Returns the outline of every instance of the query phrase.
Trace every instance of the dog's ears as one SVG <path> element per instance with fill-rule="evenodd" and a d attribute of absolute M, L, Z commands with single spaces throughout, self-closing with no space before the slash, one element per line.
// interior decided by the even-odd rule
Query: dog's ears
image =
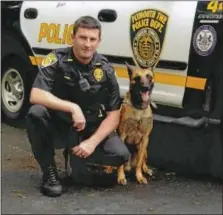
<path fill-rule="evenodd" d="M 130 79 L 132 75 L 132 68 L 126 61 L 125 63 L 128 70 L 128 73 Z"/>

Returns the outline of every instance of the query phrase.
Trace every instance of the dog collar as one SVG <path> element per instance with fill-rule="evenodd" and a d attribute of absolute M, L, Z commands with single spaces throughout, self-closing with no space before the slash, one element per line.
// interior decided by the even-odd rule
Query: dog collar
<path fill-rule="evenodd" d="M 138 106 L 134 106 L 131 104 L 125 101 L 124 100 L 123 104 L 126 104 L 133 108 L 139 109 L 140 110 L 144 110 L 148 108 L 149 104 L 146 106 L 148 107 L 142 108 Z"/>

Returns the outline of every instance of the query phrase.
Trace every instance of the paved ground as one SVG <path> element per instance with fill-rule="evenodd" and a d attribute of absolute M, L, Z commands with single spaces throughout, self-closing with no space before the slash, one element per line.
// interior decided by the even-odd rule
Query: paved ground
<path fill-rule="evenodd" d="M 62 197 L 56 198 L 50 198 L 42 196 L 39 192 L 40 174 L 38 167 L 30 152 L 30 147 L 24 129 L 14 128 L 2 123 L 1 134 L 1 151 L 2 156 L 1 163 L 2 167 L 1 176 L 1 188 L 2 200 L 1 205 L 3 214 L 20 214 L 24 213 L 49 214 L 72 214 L 81 213 L 102 214 L 100 213 L 112 214 L 117 213 L 122 214 L 126 213 L 135 214 L 195 214 L 222 214 L 222 183 L 211 181 L 206 179 L 200 180 L 189 179 L 174 175 L 162 172 L 157 173 L 154 178 L 151 178 L 148 185 L 139 185 L 134 181 L 130 181 L 126 187 L 115 185 L 107 187 L 89 187 L 70 185 L 66 185 L 66 192 Z M 63 170 L 62 163 L 61 151 L 57 151 L 57 162 L 61 171 Z"/>

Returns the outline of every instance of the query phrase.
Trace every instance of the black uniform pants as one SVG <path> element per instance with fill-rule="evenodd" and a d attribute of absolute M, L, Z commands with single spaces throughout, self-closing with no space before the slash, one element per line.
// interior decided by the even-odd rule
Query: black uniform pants
<path fill-rule="evenodd" d="M 41 105 L 33 105 L 30 109 L 27 116 L 27 130 L 28 136 L 31 146 L 32 151 L 43 172 L 47 171 L 47 167 L 54 162 L 54 148 L 62 148 L 69 147 L 69 149 L 79 144 L 79 140 L 80 138 L 78 133 L 70 124 L 63 120 L 55 116 L 50 110 L 45 107 Z M 130 155 L 129 151 L 125 145 L 120 139 L 117 134 L 108 136 L 101 144 L 99 144 L 95 151 L 92 155 L 85 159 L 80 158 L 71 154 L 71 160 L 72 174 L 74 178 L 78 177 L 79 173 L 83 175 L 86 168 L 86 163 L 94 163 L 104 165 L 119 166 L 127 162 Z"/>

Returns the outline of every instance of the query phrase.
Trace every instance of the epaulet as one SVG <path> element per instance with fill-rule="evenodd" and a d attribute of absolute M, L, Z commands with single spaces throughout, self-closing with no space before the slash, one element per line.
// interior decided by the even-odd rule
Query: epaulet
<path fill-rule="evenodd" d="M 112 71 L 113 71 L 113 67 L 106 57 L 102 55 L 101 54 L 99 58 L 102 65 L 102 67 L 107 68 L 108 72 L 111 70 Z"/>
<path fill-rule="evenodd" d="M 59 48 L 54 50 L 55 54 L 64 55 L 69 53 L 69 47 L 65 47 L 67 48 Z"/>
<path fill-rule="evenodd" d="M 99 54 L 99 58 L 102 64 L 103 63 L 109 63 L 108 59 L 104 56 Z"/>

